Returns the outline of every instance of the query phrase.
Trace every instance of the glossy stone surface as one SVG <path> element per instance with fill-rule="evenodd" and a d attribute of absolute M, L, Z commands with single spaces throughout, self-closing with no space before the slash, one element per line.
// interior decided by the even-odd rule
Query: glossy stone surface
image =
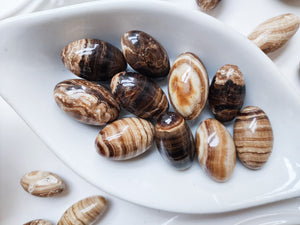
<path fill-rule="evenodd" d="M 146 120 L 138 118 L 123 118 L 112 123 L 104 127 L 99 133 L 96 138 L 95 143 L 96 148 L 98 153 L 102 156 L 114 160 L 123 160 L 130 159 L 142 154 L 151 147 L 154 137 L 154 128 L 152 124 Z"/>
<path fill-rule="evenodd" d="M 214 119 L 205 119 L 200 125 L 197 130 L 196 137 L 196 146 L 197 150 L 198 160 L 206 172 L 211 177 L 216 181 L 220 182 L 224 182 L 228 180 L 231 176 L 234 170 L 236 162 L 236 151 L 235 147 L 234 142 L 230 134 L 224 126 L 218 121 Z"/>
<path fill-rule="evenodd" d="M 29 193 L 36 196 L 41 197 L 50 197 L 58 194 L 62 192 L 65 188 L 65 184 L 61 178 L 55 174 L 50 172 L 44 171 L 33 171 L 26 174 L 21 178 L 20 183 L 24 190 Z"/>
<path fill-rule="evenodd" d="M 82 39 L 73 42 L 69 44 L 62 50 L 61 54 L 62 60 L 64 64 L 72 73 L 87 80 L 94 81 L 102 81 L 110 79 L 113 75 L 126 69 L 127 64 L 123 55 L 121 51 L 117 48 L 110 44 L 110 43 L 95 39 Z"/>
<path fill-rule="evenodd" d="M 215 8 L 219 2 L 221 0 L 196 0 L 196 2 L 200 8 L 204 11 L 209 11 Z"/>
<path fill-rule="evenodd" d="M 100 196 L 93 196 L 81 200 L 72 205 L 70 208 L 68 208 L 60 219 L 57 225 L 90 225 L 94 224 L 94 222 L 98 220 L 107 208 L 107 203 L 104 197 Z"/>
<path fill-rule="evenodd" d="M 182 170 L 186 169 L 192 166 L 192 164 L 195 154 L 195 143 L 191 131 L 189 127 L 183 118 L 178 114 L 174 112 L 167 112 L 162 115 L 158 118 L 155 128 L 155 139 L 157 147 L 162 157 L 173 166 L 177 169 Z"/>
<path fill-rule="evenodd" d="M 187 120 L 191 120 L 196 118 L 200 115 L 202 111 L 205 106 L 207 100 L 209 87 L 209 82 L 206 70 L 200 59 L 196 55 L 192 53 L 187 52 L 180 55 L 176 58 L 170 72 L 168 79 L 168 92 L 170 101 L 175 111 L 185 118 Z"/>
<path fill-rule="evenodd" d="M 75 119 L 83 123 L 91 125 L 103 125 L 110 122 L 114 120 L 119 117 L 120 108 L 118 104 L 115 100 L 110 92 L 102 86 L 98 84 L 80 79 L 72 79 L 63 81 L 57 84 L 54 90 L 54 98 L 58 106 L 69 115 Z"/>
<path fill-rule="evenodd" d="M 258 107 L 254 106 L 248 106 L 243 109 L 239 114 L 236 119 L 234 126 L 234 140 L 240 161 L 249 169 L 260 169 L 267 161 L 272 151 L 273 145 L 273 133 L 271 124 L 268 117 L 263 110 Z"/>
<path fill-rule="evenodd" d="M 133 30 L 127 32 L 123 34 L 121 41 L 121 45 L 124 56 L 129 65 L 134 69 L 144 75 L 151 77 L 160 77 L 167 76 L 170 69 L 170 65 L 168 56 L 166 51 L 158 41 L 148 34 L 142 31 Z"/>
<path fill-rule="evenodd" d="M 52 223 L 48 221 L 40 219 L 36 219 L 38 220 L 33 220 L 26 223 L 23 225 L 52 225 Z"/>
<path fill-rule="evenodd" d="M 168 101 L 166 96 L 162 90 L 156 83 L 144 76 L 138 73 L 128 72 L 122 72 L 115 75 L 111 82 L 111 87 L 112 93 L 119 104 L 127 110 L 137 116 L 143 118 L 157 118 L 169 108 Z"/>
<path fill-rule="evenodd" d="M 235 118 L 238 113 L 242 107 L 244 102 L 245 94 L 246 91 L 244 79 L 242 73 L 238 67 L 234 65 L 226 64 L 219 69 L 215 75 L 210 86 L 209 93 L 209 103 L 211 110 L 214 115 L 216 119 L 222 122 L 230 121 Z"/>
<path fill-rule="evenodd" d="M 275 51 L 280 48 L 298 31 L 300 23 L 300 18 L 296 15 L 289 13 L 285 14 L 273 17 L 265 21 L 256 27 L 248 37 L 249 41 L 250 40 L 265 53 L 269 53 Z"/>

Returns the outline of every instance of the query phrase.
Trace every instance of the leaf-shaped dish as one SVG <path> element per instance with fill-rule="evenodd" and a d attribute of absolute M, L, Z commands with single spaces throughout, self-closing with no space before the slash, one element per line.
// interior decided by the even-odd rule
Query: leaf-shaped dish
<path fill-rule="evenodd" d="M 170 211 L 190 213 L 213 213 L 234 210 L 294 197 L 300 195 L 300 158 L 298 152 L 300 148 L 298 127 L 300 123 L 300 103 L 299 98 L 280 74 L 271 60 L 246 38 L 220 22 L 200 12 L 183 10 L 170 3 L 158 1 L 119 1 L 103 1 L 53 10 L 7 20 L 0 23 L 0 58 L 2 65 L 0 72 L 1 79 L 0 92 L 5 99 L 53 151 L 53 152 L 83 178 L 105 191 L 121 198 L 141 205 Z M 154 36 L 166 49 L 172 61 L 181 53 L 190 51 L 198 55 L 206 66 L 210 79 L 221 66 L 228 63 L 238 65 L 244 75 L 247 91 L 244 106 L 257 105 L 267 113 L 273 126 L 275 142 L 273 152 L 267 164 L 260 171 L 252 171 L 245 168 L 238 162 L 233 175 L 228 182 L 219 184 L 211 180 L 200 167 L 197 162 L 188 170 L 179 172 L 167 165 L 154 147 L 150 152 L 136 159 L 123 162 L 110 161 L 98 155 L 94 147 L 94 140 L 100 128 L 82 124 L 70 118 L 58 108 L 53 99 L 53 87 L 62 80 L 76 77 L 65 68 L 61 61 L 60 52 L 63 47 L 72 41 L 83 38 L 97 38 L 111 43 L 120 48 L 121 34 L 132 29 L 142 30 Z M 201 120 L 212 116 L 207 106 L 199 118 L 189 122 L 194 134 Z M 166 93 L 166 81 L 158 81 Z M 226 125 L 232 133 L 232 122 Z"/>

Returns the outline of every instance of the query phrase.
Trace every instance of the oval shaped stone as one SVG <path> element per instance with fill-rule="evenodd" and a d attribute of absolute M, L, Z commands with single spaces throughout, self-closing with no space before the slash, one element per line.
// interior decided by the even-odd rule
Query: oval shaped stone
<path fill-rule="evenodd" d="M 36 219 L 38 220 L 33 220 L 26 223 L 23 225 L 52 225 L 52 223 L 48 221 L 40 219 Z"/>
<path fill-rule="evenodd" d="M 268 117 L 264 111 L 258 107 L 254 106 L 248 106 L 243 109 L 239 114 L 236 119 L 234 126 L 234 140 L 240 161 L 249 169 L 260 169 L 267 161 L 272 151 L 273 145 L 273 132 L 271 124 Z"/>
<path fill-rule="evenodd" d="M 198 160 L 201 165 L 204 169 L 208 175 L 216 181 L 220 182 L 224 182 L 228 180 L 231 176 L 234 170 L 236 162 L 236 151 L 235 147 L 234 142 L 230 134 L 224 126 L 218 121 L 214 119 L 205 119 L 200 125 L 197 130 L 196 137 L 196 141 Z"/>
<path fill-rule="evenodd" d="M 166 96 L 160 87 L 156 83 L 144 76 L 138 73 L 128 72 L 122 72 L 115 75 L 111 82 L 111 87 L 112 93 L 119 104 L 127 110 L 137 116 L 143 118 L 157 118 L 168 109 L 169 106 L 168 101 Z"/>
<path fill-rule="evenodd" d="M 105 211 L 107 207 L 107 203 L 105 198 L 101 196 L 93 196 L 81 200 L 77 202 L 67 209 L 60 219 L 57 225 L 69 225 L 74 224 L 87 225 L 91 225 L 95 223 L 103 214 Z"/>
<path fill-rule="evenodd" d="M 273 52 L 285 45 L 288 40 L 292 38 L 292 36 L 298 31 L 300 24 L 299 12 L 298 15 L 290 13 L 286 13 L 271 18 L 258 25 L 248 36 L 249 41 L 250 40 L 266 54 Z"/>
<path fill-rule="evenodd" d="M 110 79 L 114 75 L 119 72 L 123 71 L 127 68 L 127 64 L 125 58 L 120 50 L 109 43 L 101 40 L 93 39 L 80 39 L 82 40 L 77 40 L 69 44 L 62 50 L 61 54 L 62 60 L 67 69 L 76 75 L 90 81 L 102 81 Z"/>
<path fill-rule="evenodd" d="M 162 157 L 174 167 L 179 170 L 183 170 L 191 167 L 195 154 L 195 144 L 192 133 L 189 127 L 183 118 L 178 114 L 174 112 L 167 112 L 162 115 L 158 118 L 155 128 L 155 139 L 157 147 Z"/>
<path fill-rule="evenodd" d="M 22 177 L 20 181 L 21 185 L 25 191 L 33 195 L 40 197 L 48 197 L 56 195 L 62 192 L 65 188 L 65 184 L 61 178 L 55 174 L 50 172 L 44 171 L 33 171 L 26 174 Z"/>
<path fill-rule="evenodd" d="M 240 70 L 237 66 L 228 64 L 221 67 L 217 72 L 214 77 L 210 86 L 209 95 L 209 104 L 212 112 L 217 120 L 224 122 L 230 121 L 235 118 L 242 107 L 244 102 L 245 94 L 245 84 L 243 76 Z"/>
<path fill-rule="evenodd" d="M 121 41 L 121 45 L 124 56 L 129 65 L 135 70 L 144 75 L 151 77 L 160 77 L 167 76 L 170 69 L 170 65 L 168 56 L 166 51 L 158 41 L 148 34 L 142 31 L 133 30 L 127 32 L 123 34 Z"/>
<path fill-rule="evenodd" d="M 170 101 L 174 109 L 178 113 L 187 120 L 191 120 L 197 118 L 201 113 L 206 103 L 208 95 L 209 85 L 208 76 L 205 68 L 200 59 L 193 53 L 188 52 L 180 55 L 176 58 L 170 72 L 168 79 L 168 92 Z"/>
<path fill-rule="evenodd" d="M 151 147 L 153 141 L 154 135 L 154 128 L 152 124 L 146 120 L 138 118 L 123 118 L 112 123 L 106 126 L 100 131 L 95 140 L 95 144 L 97 151 L 100 155 L 113 160 L 123 160 L 130 159 L 142 154 Z"/>
<path fill-rule="evenodd" d="M 110 122 L 114 120 L 119 117 L 120 108 L 118 104 L 115 100 L 110 92 L 102 86 L 98 84 L 80 79 L 72 79 L 63 81 L 57 84 L 54 90 L 54 98 L 58 106 L 69 115 L 75 119 L 83 123 L 91 125 L 103 125 Z"/>

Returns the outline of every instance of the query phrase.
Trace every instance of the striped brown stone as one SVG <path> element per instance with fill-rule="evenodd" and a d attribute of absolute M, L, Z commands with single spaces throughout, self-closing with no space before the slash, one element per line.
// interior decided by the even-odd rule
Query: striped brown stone
<path fill-rule="evenodd" d="M 245 84 L 243 76 L 239 68 L 234 65 L 226 64 L 219 69 L 215 75 L 210 86 L 209 93 L 209 104 L 212 112 L 217 120 L 224 122 L 229 121 L 235 118 L 240 110 L 242 108 L 245 96 Z"/>
<path fill-rule="evenodd" d="M 219 182 L 224 182 L 228 180 L 231 176 L 234 170 L 236 162 L 236 151 L 233 140 L 230 134 L 224 126 L 218 121 L 214 119 L 207 119 L 202 122 L 197 130 L 196 137 L 196 144 L 198 159 L 199 162 L 206 172 L 215 180 Z"/>
<path fill-rule="evenodd" d="M 258 107 L 254 106 L 249 106 L 244 108 L 237 117 L 234 126 L 234 140 L 240 161 L 247 167 L 251 169 L 259 169 L 265 164 L 269 157 L 271 153 L 273 146 L 273 133 L 272 129 L 271 124 L 265 112 Z"/>
<path fill-rule="evenodd" d="M 127 32 L 123 34 L 121 41 L 121 45 L 124 56 L 129 65 L 138 72 L 150 77 L 160 77 L 167 76 L 170 70 L 170 66 L 169 59 L 167 53 L 160 43 L 154 38 L 148 34 L 142 31 L 133 30 Z"/>
<path fill-rule="evenodd" d="M 94 224 L 94 222 L 98 220 L 107 208 L 107 203 L 104 197 L 100 196 L 93 196 L 81 200 L 72 205 L 71 207 L 67 209 L 60 219 L 58 223 L 58 225 L 69 225 L 73 224 L 88 225 Z"/>
<path fill-rule="evenodd" d="M 117 102 L 123 107 L 130 112 L 139 117 L 144 118 L 157 118 L 168 109 L 169 106 L 168 101 L 166 96 L 160 87 L 154 82 L 141 74 L 137 73 L 129 72 L 121 72 L 114 76 L 111 82 L 111 89 L 114 96 Z"/>
<path fill-rule="evenodd" d="M 33 220 L 26 223 L 23 225 L 52 225 L 52 223 L 48 221 L 41 219 L 35 219 L 37 220 Z"/>
<path fill-rule="evenodd" d="M 278 49 L 286 43 L 297 31 L 299 27 L 300 21 L 299 17 L 290 13 L 280 15 L 269 19 L 264 22 L 256 27 L 253 31 L 248 37 L 253 43 L 257 45 L 260 49 L 266 53 L 270 53 Z"/>
<path fill-rule="evenodd" d="M 76 75 L 85 79 L 93 81 L 101 81 L 110 79 L 113 75 L 126 69 L 127 64 L 123 55 L 121 51 L 117 48 L 110 44 L 110 43 L 95 39 L 82 39 L 73 42 L 69 44 L 62 50 L 61 54 L 62 60 L 67 69 Z"/>
<path fill-rule="evenodd" d="M 69 79 L 61 82 L 57 84 L 54 90 L 54 98 L 58 106 L 69 115 L 75 119 L 83 123 L 93 125 L 103 125 L 114 120 L 119 116 L 120 108 L 118 104 L 114 99 L 111 93 L 106 89 L 102 86 L 98 84 L 80 79 Z"/>
<path fill-rule="evenodd" d="M 209 11 L 215 8 L 219 2 L 221 0 L 196 0 L 196 2 L 200 8 L 204 11 Z"/>
<path fill-rule="evenodd" d="M 208 76 L 205 68 L 200 59 L 193 53 L 188 52 L 180 55 L 176 58 L 170 72 L 168 79 L 168 92 L 170 101 L 174 109 L 178 113 L 187 120 L 191 120 L 197 118 L 201 113 L 205 106 L 207 99 L 208 95 L 209 85 Z"/>
<path fill-rule="evenodd" d="M 65 183 L 64 182 L 60 177 L 53 173 L 46 171 L 31 171 L 23 176 L 20 181 L 20 183 L 24 190 L 30 194 L 40 197 L 49 197 L 54 196 L 64 191 L 65 187 Z"/>
<path fill-rule="evenodd" d="M 133 158 L 143 153 L 151 147 L 153 141 L 154 135 L 154 129 L 153 125 L 149 122 L 143 119 L 137 118 L 123 118 L 112 123 L 106 126 L 101 130 L 97 136 L 95 141 L 95 145 L 97 150 L 100 155 L 113 160 L 124 160 Z"/>
<path fill-rule="evenodd" d="M 192 166 L 192 164 L 195 154 L 195 144 L 193 136 L 190 129 L 184 119 L 179 114 L 172 112 L 166 112 L 158 119 L 155 128 L 155 139 L 157 147 L 160 153 L 164 159 L 177 169 L 182 170 L 186 169 Z"/>

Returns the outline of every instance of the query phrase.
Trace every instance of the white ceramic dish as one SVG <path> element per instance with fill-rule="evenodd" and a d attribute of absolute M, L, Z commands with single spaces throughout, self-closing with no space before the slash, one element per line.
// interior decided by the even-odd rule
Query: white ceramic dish
<path fill-rule="evenodd" d="M 260 216 L 256 216 L 252 218 L 244 220 L 240 222 L 235 224 L 236 225 L 281 225 L 295 225 L 299 224 L 300 218 L 300 217 L 299 213 L 289 213 L 283 212 L 281 213 L 276 213 L 268 214 Z"/>
<path fill-rule="evenodd" d="M 7 1 L 1 1 L 0 15 L 0 19 L 2 19 L 18 14 L 28 12 L 26 13 L 33 11 L 37 6 L 41 4 L 42 0 L 11 0 Z"/>
<path fill-rule="evenodd" d="M 124 1 L 117 3 L 113 1 L 107 2 L 103 1 L 53 10 L 3 21 L 0 25 L 1 36 L 0 41 L 0 58 L 3 65 L 0 69 L 0 93 L 5 99 L 58 156 L 76 172 L 88 181 L 105 191 L 121 198 L 141 205 L 170 211 L 190 213 L 212 213 L 229 211 L 300 196 L 300 164 L 298 135 L 297 128 L 300 123 L 300 111 L 299 98 L 291 89 L 287 82 L 280 74 L 270 59 L 245 38 L 223 24 L 200 12 L 183 10 L 170 3 L 155 1 Z M 52 96 L 54 86 L 62 80 L 76 77 L 63 66 L 60 56 L 61 49 L 71 41 L 83 38 L 98 38 L 109 42 L 119 47 L 122 34 L 130 29 L 140 29 L 156 37 L 166 49 L 172 61 L 182 52 L 191 51 L 197 54 L 203 60 L 211 79 L 218 68 L 227 63 L 235 64 L 240 67 L 246 80 L 247 90 L 245 105 L 258 105 L 268 114 L 273 126 L 275 140 L 273 152 L 267 164 L 260 171 L 252 171 L 245 168 L 238 162 L 232 178 L 226 183 L 216 183 L 209 178 L 195 161 L 192 168 L 186 171 L 178 172 L 164 162 L 154 147 L 148 153 L 136 159 L 123 162 L 116 162 L 107 160 L 98 155 L 94 148 L 94 139 L 101 128 L 84 125 L 70 118 L 57 107 Z M 198 119 L 189 123 L 194 132 L 201 120 L 212 116 L 207 108 Z M 165 86 L 165 81 L 159 81 L 160 85 Z M 232 130 L 232 123 L 226 126 Z"/>

